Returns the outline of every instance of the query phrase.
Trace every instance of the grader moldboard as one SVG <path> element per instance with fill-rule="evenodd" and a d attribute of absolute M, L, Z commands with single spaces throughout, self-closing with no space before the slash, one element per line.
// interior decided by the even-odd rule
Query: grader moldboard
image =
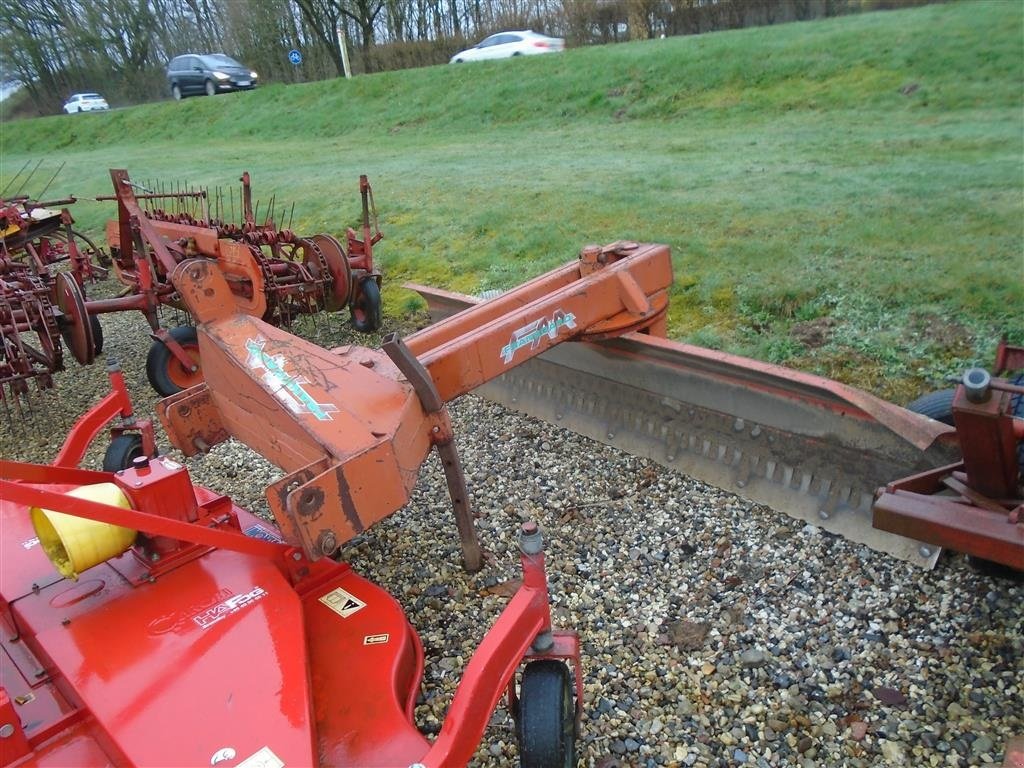
<path fill-rule="evenodd" d="M 932 543 L 926 558 L 920 542 L 885 533 L 891 549 L 929 560 L 938 546 L 953 544 L 994 560 L 1024 567 L 1024 530 L 1017 450 L 1024 428 L 1012 414 L 1021 387 L 970 370 L 950 403 L 957 427 L 945 426 L 832 382 L 666 341 L 662 335 L 672 268 L 667 247 L 620 243 L 583 249 L 578 261 L 402 340 L 391 335 L 379 351 L 353 346 L 326 351 L 239 310 L 225 276 L 206 260 L 186 260 L 171 278 L 196 321 L 207 381 L 160 402 L 159 415 L 173 443 L 189 456 L 234 435 L 288 472 L 266 492 L 277 528 L 256 519 L 221 495 L 192 485 L 184 468 L 165 457 L 137 456 L 116 474 L 75 470 L 81 451 L 67 445 L 56 467 L 2 462 L 4 681 L 0 712 L 5 763 L 23 764 L 328 765 L 425 766 L 466 764 L 504 691 L 516 717 L 523 765 L 573 766 L 573 741 L 581 709 L 581 659 L 576 633 L 552 628 L 539 530 L 527 523 L 520 534 L 524 582 L 469 662 L 439 735 L 431 744 L 416 729 L 411 715 L 424 660 L 418 639 L 393 598 L 333 558 L 340 544 L 405 504 L 426 453 L 437 447 L 448 482 L 467 569 L 483 565 L 445 403 L 488 382 L 514 388 L 513 400 L 547 401 L 572 428 L 599 422 L 609 442 L 623 434 L 667 447 L 660 460 L 694 459 L 696 471 L 719 468 L 754 494 L 816 501 L 815 519 L 855 528 L 862 483 L 887 472 L 874 490 L 909 467 L 916 475 L 879 490 L 875 521 Z M 69 438 L 79 446 L 126 406 L 115 385 L 102 413 L 87 413 Z M 564 368 L 572 382 L 556 395 L 550 370 L 520 390 L 508 377 L 536 363 Z M 633 412 L 605 413 L 607 391 L 626 386 Z M 1000 367 L 1024 368 L 1024 349 L 1002 347 Z M 656 423 L 657 407 L 675 415 Z M 576 357 L 543 360 L 566 349 Z M 813 474 L 798 466 L 819 460 Z"/>

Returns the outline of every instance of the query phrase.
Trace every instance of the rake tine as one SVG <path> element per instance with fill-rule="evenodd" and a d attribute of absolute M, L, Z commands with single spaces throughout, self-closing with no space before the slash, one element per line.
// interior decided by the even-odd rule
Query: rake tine
<path fill-rule="evenodd" d="M 63 161 L 51 178 L 40 192 L 38 196 L 41 200 L 45 193 L 50 186 L 57 177 L 65 165 L 67 161 Z"/>
<path fill-rule="evenodd" d="M 31 179 L 44 160 L 40 159 L 16 191 L 14 195 L 19 195 Z"/>
<path fill-rule="evenodd" d="M 0 192 L 0 196 L 4 195 L 7 191 L 10 186 L 16 181 L 25 170 L 31 162 L 29 158 L 15 176 L 6 184 Z"/>
<path fill-rule="evenodd" d="M 2 405 L 5 415 L 7 423 L 13 434 L 14 428 L 14 424 L 9 406 L 7 402 L 7 392 L 8 384 L 0 385 L 0 405 Z M 14 393 L 12 389 L 11 394 L 12 399 L 14 397 Z"/>
<path fill-rule="evenodd" d="M 295 202 L 294 200 L 291 207 L 291 211 L 289 217 L 289 222 L 288 229 L 290 230 L 292 228 L 295 206 Z"/>

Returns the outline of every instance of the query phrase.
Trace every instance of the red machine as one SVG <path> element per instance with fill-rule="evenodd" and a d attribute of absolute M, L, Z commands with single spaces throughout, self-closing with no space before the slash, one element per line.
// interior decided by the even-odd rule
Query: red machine
<path fill-rule="evenodd" d="M 383 353 L 352 346 L 328 352 L 238 310 L 226 278 L 206 260 L 186 260 L 172 275 L 183 301 L 197 319 L 207 381 L 160 404 L 167 433 L 188 454 L 235 434 L 291 473 L 267 491 L 279 527 L 258 520 L 225 497 L 192 484 L 184 467 L 164 457 L 150 458 L 151 437 L 119 472 L 94 472 L 65 466 L 80 457 L 83 438 L 113 414 L 116 393 L 75 426 L 59 466 L 0 463 L 0 515 L 5 529 L 0 577 L 4 630 L 0 716 L 4 765 L 258 765 L 453 766 L 467 763 L 503 694 L 516 716 L 523 766 L 572 766 L 581 709 L 582 680 L 577 635 L 552 628 L 540 532 L 529 522 L 519 532 L 523 583 L 469 661 L 438 737 L 431 744 L 416 729 L 411 717 L 423 667 L 423 649 L 396 600 L 331 557 L 340 544 L 404 504 L 426 453 L 436 445 L 447 473 L 467 568 L 482 565 L 445 402 L 563 341 L 663 328 L 672 263 L 667 247 L 620 243 L 584 249 L 578 261 L 530 283 L 495 303 L 402 340 L 390 338 Z"/>
<path fill-rule="evenodd" d="M 73 220 L 66 206 L 77 201 L 73 198 L 40 202 L 23 195 L 0 200 L 0 401 L 4 400 L 8 389 L 14 396 L 28 392 L 28 382 L 34 379 L 41 389 L 52 386 L 52 374 L 64 369 L 62 337 L 79 364 L 90 364 L 102 348 L 102 331 L 97 318 L 90 318 L 85 311 L 84 285 L 87 281 L 106 276 L 107 271 L 100 263 L 109 263 L 103 253 L 86 237 L 72 228 Z M 53 268 L 63 262 L 70 264 L 68 271 L 58 272 Z"/>
<path fill-rule="evenodd" d="M 124 170 L 110 170 L 116 194 L 96 199 L 117 201 L 118 217 L 107 224 L 106 231 L 116 277 L 128 289 L 125 296 L 86 303 L 88 315 L 136 310 L 144 314 L 153 332 L 154 342 L 147 358 L 147 373 L 151 384 L 160 395 L 171 395 L 202 381 L 196 332 L 191 326 L 162 329 L 157 311 L 163 306 L 185 309 L 170 278 L 178 264 L 189 258 L 207 258 L 226 276 L 237 308 L 279 326 L 288 326 L 296 316 L 349 308 L 354 326 L 365 333 L 377 329 L 381 322 L 380 273 L 373 266 L 372 247 L 381 239 L 371 189 L 366 176 L 359 177 L 362 206 L 362 239 L 351 227 L 347 231 L 347 248 L 327 233 L 305 238 L 275 224 L 271 205 L 262 225 L 253 206 L 249 173 L 242 174 L 239 198 L 241 224 L 225 221 L 224 201 L 217 195 L 213 212 L 207 190 L 139 191 Z"/>
<path fill-rule="evenodd" d="M 266 492 L 277 526 L 256 519 L 216 492 L 194 486 L 182 465 L 152 454 L 151 430 L 133 419 L 115 371 L 111 396 L 77 423 L 56 467 L 0 462 L 0 518 L 4 527 L 0 573 L 0 620 L 4 625 L 0 728 L 3 765 L 206 764 L 246 768 L 271 765 L 446 766 L 466 764 L 503 694 L 512 706 L 524 766 L 572 766 L 582 687 L 580 648 L 575 633 L 552 628 L 539 530 L 528 522 L 519 533 L 523 583 L 467 665 L 442 729 L 432 743 L 418 732 L 411 717 L 425 658 L 416 635 L 394 599 L 335 559 L 340 545 L 406 503 L 427 452 L 437 447 L 447 477 L 467 569 L 483 565 L 446 403 L 569 340 L 602 340 L 627 334 L 633 385 L 656 379 L 654 364 L 634 354 L 644 338 L 669 361 L 671 344 L 662 339 L 672 261 L 665 246 L 618 243 L 583 249 L 578 260 L 492 301 L 471 308 L 403 340 L 390 336 L 381 351 L 352 346 L 326 351 L 239 309 L 229 279 L 208 259 L 186 259 L 170 275 L 180 299 L 196 319 L 206 381 L 160 402 L 159 413 L 169 438 L 188 455 L 234 435 L 288 472 Z M 951 402 L 955 431 L 835 385 L 829 393 L 815 377 L 734 377 L 736 361 L 691 351 L 690 380 L 705 375 L 734 402 L 726 426 L 773 451 L 770 463 L 731 454 L 694 435 L 684 443 L 704 456 L 723 459 L 748 482 L 775 480 L 836 504 L 818 508 L 822 521 L 861 493 L 801 478 L 782 464 L 790 431 L 747 426 L 738 394 L 759 389 L 781 402 L 792 398 L 806 415 L 820 404 L 839 419 L 850 416 L 839 395 L 858 406 L 849 446 L 826 454 L 821 423 L 808 429 L 816 454 L 847 459 L 853 475 L 869 451 L 868 428 L 894 424 L 911 432 L 917 452 L 958 437 L 963 461 L 889 485 L 875 501 L 875 524 L 1024 568 L 1018 448 L 1024 433 L 1012 402 L 1024 388 L 970 370 Z M 123 452 L 107 453 L 113 472 L 92 472 L 72 467 L 106 420 L 118 415 Z M 1023 350 L 1004 346 L 997 368 L 1022 368 Z M 871 472 L 902 458 L 888 447 Z"/>

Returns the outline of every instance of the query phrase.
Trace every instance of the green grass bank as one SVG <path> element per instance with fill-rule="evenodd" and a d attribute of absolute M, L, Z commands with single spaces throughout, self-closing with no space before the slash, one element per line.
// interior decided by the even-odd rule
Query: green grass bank
<path fill-rule="evenodd" d="M 405 71 L 89 114 L 0 124 L 0 187 L 29 160 L 46 159 L 38 177 L 66 163 L 49 193 L 109 194 L 108 167 L 127 167 L 134 177 L 226 186 L 249 169 L 259 197 L 293 209 L 299 233 L 342 232 L 358 214 L 357 175 L 370 174 L 386 238 L 379 246 L 387 313 L 402 314 L 415 303 L 397 284 L 407 278 L 470 292 L 513 285 L 571 258 L 581 244 L 626 238 L 670 243 L 677 268 L 669 326 L 674 337 L 829 375 L 903 402 L 969 362 L 987 363 L 1000 332 L 1024 341 L 1024 8 L 1018 2 L 982 1 L 569 51 L 562 55 Z M 99 233 L 112 205 L 82 201 L 72 211 L 84 228 Z"/>

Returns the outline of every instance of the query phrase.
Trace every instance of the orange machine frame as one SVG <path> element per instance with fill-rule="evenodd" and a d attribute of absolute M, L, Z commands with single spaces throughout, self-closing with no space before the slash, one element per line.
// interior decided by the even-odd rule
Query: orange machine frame
<path fill-rule="evenodd" d="M 380 350 L 351 345 L 328 351 L 239 310 L 224 276 L 207 262 L 192 259 L 177 266 L 171 279 L 197 323 L 206 382 L 161 401 L 157 409 L 172 442 L 188 456 L 207 449 L 233 435 L 289 473 L 266 490 L 269 505 L 283 533 L 312 559 L 333 553 L 343 543 L 405 504 L 429 450 L 437 446 L 449 485 L 467 569 L 476 570 L 483 565 L 448 413 L 443 405 L 563 341 L 602 338 L 639 330 L 663 336 L 673 270 L 668 246 L 619 242 L 604 247 L 587 246 L 576 260 L 487 303 L 469 309 L 403 340 L 391 333 Z"/>

